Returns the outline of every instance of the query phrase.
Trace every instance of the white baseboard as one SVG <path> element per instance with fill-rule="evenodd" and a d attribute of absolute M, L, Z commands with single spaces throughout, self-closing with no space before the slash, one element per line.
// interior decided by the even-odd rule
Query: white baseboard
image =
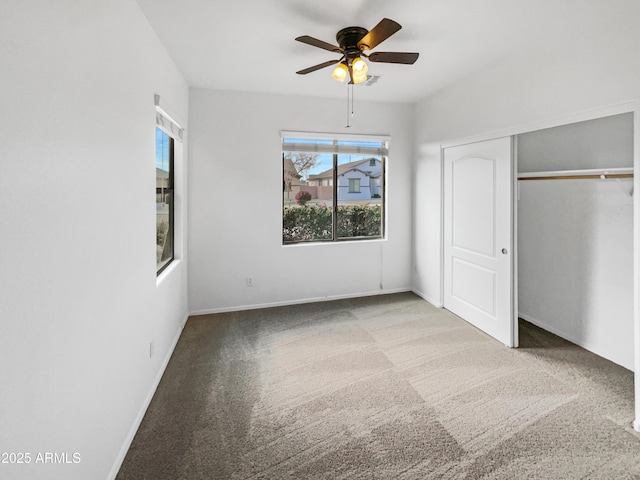
<path fill-rule="evenodd" d="M 439 300 L 437 301 L 419 290 L 415 289 L 412 289 L 412 292 L 419 296 L 434 306 L 438 308 L 442 308 L 444 307 L 442 303 Z"/>
<path fill-rule="evenodd" d="M 578 345 L 582 347 L 576 340 L 569 335 L 552 326 L 547 324 L 544 322 L 522 313 L 518 313 L 518 317 L 530 323 L 551 333 Z"/>
<path fill-rule="evenodd" d="M 627 365 L 614 353 L 609 352 L 603 353 L 598 347 L 587 341 L 573 337 L 573 336 L 555 327 L 544 322 L 522 313 L 517 315 L 524 320 L 555 335 L 571 342 L 583 348 L 616 364 L 633 371 L 633 366 Z"/>
<path fill-rule="evenodd" d="M 322 297 L 317 297 L 264 303 L 260 304 L 255 304 L 223 307 L 211 309 L 195 310 L 190 312 L 190 316 L 204 315 L 211 314 L 250 310 L 283 306 L 338 300 L 351 298 L 355 298 L 406 292 L 413 291 L 409 288 L 399 288 L 397 289 L 388 289 L 369 292 L 361 292 L 348 294 L 334 295 L 330 295 Z"/>
<path fill-rule="evenodd" d="M 169 349 L 145 399 L 121 448 L 116 458 L 107 478 L 109 480 L 114 480 L 118 473 L 134 438 L 164 373 L 174 351 L 180 337 L 189 315 L 186 315 L 179 325 L 180 325 Z"/>

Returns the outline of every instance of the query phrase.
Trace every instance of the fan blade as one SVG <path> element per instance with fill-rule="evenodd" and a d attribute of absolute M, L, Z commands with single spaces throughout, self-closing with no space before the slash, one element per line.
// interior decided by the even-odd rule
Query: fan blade
<path fill-rule="evenodd" d="M 373 62 L 393 63 L 402 64 L 413 64 L 417 59 L 420 53 L 393 52 L 374 52 L 369 55 L 368 59 Z"/>
<path fill-rule="evenodd" d="M 312 72 L 329 66 L 334 65 L 338 63 L 339 62 L 335 60 L 331 60 L 322 63 L 296 72 L 298 74 L 304 75 Z"/>
<path fill-rule="evenodd" d="M 380 22 L 359 41 L 357 45 L 362 50 L 370 50 L 374 48 L 383 41 L 401 29 L 401 25 L 394 21 L 384 17 Z"/>
<path fill-rule="evenodd" d="M 295 40 L 309 45 L 324 49 L 329 51 L 338 53 L 342 53 L 342 49 L 339 47 L 309 36 L 306 35 L 295 38 Z"/>

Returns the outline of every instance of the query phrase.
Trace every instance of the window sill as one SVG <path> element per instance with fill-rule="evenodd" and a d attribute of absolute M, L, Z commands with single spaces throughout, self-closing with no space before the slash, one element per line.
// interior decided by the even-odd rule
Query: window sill
<path fill-rule="evenodd" d="M 156 278 L 156 287 L 159 287 L 164 281 L 174 270 L 178 269 L 181 262 L 181 259 L 174 259 Z"/>
<path fill-rule="evenodd" d="M 305 242 L 292 243 L 284 244 L 280 245 L 284 248 L 295 247 L 301 247 L 337 245 L 342 245 L 349 244 L 347 245 L 359 244 L 382 243 L 388 240 L 385 238 L 374 238 L 370 239 L 349 240 L 329 241 Z"/>

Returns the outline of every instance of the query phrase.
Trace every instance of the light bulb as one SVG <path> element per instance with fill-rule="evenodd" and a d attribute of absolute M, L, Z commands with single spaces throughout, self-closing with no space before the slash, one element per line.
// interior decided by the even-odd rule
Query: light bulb
<path fill-rule="evenodd" d="M 352 61 L 352 69 L 355 75 L 363 75 L 367 73 L 368 69 L 368 67 L 366 63 L 361 57 L 358 57 Z"/>
<path fill-rule="evenodd" d="M 332 78 L 340 82 L 343 82 L 346 78 L 348 74 L 348 70 L 347 66 L 343 63 L 342 62 L 338 64 L 337 64 L 332 73 Z"/>

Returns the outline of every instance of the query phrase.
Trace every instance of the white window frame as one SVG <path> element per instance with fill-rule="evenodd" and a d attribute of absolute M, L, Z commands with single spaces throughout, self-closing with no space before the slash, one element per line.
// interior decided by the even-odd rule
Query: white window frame
<path fill-rule="evenodd" d="M 387 234 L 386 229 L 387 199 L 386 190 L 387 178 L 386 165 L 388 160 L 391 137 L 387 135 L 365 135 L 291 131 L 281 131 L 282 154 L 288 152 L 334 154 L 334 181 L 329 183 L 334 187 L 334 207 L 333 238 L 308 241 L 292 242 L 283 242 L 283 246 L 302 244 L 323 244 L 347 241 L 368 241 L 385 239 Z M 338 205 L 338 184 L 335 180 L 337 173 L 337 157 L 341 154 L 371 155 L 380 158 L 382 170 L 383 186 L 381 221 L 381 232 L 379 236 L 347 237 L 339 237 L 338 233 L 336 216 Z M 358 145 L 348 145 L 340 144 L 339 141 L 348 142 L 365 142 L 378 143 L 380 147 L 374 147 Z M 318 139 L 332 141 L 323 144 L 304 142 L 305 139 Z"/>

